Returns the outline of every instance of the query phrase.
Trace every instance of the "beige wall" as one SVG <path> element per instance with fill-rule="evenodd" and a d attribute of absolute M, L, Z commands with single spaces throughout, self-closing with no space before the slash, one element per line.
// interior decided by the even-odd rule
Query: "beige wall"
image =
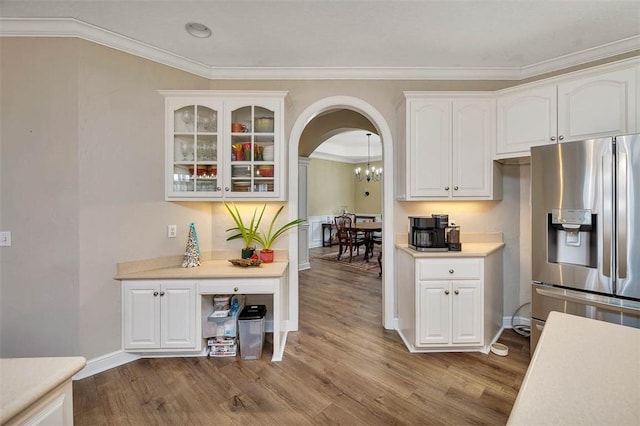
<path fill-rule="evenodd" d="M 189 222 L 195 221 L 203 248 L 211 247 L 211 203 L 168 203 L 164 201 L 163 100 L 156 90 L 167 88 L 208 88 L 207 80 L 110 49 L 74 39 L 0 38 L 1 46 L 1 200 L 1 228 L 12 231 L 13 245 L 2 249 L 0 280 L 0 356 L 46 356 L 79 354 L 90 358 L 115 351 L 121 347 L 120 325 L 120 284 L 113 279 L 117 262 L 184 253 Z M 178 239 L 166 239 L 167 224 L 178 224 Z"/>
<path fill-rule="evenodd" d="M 382 210 L 381 187 L 381 182 L 375 182 L 357 181 L 354 174 L 355 168 L 359 166 L 365 168 L 367 163 L 354 164 L 311 158 L 308 170 L 308 216 L 333 216 L 341 213 L 341 206 L 347 206 L 347 211 L 365 214 L 380 214 Z M 382 162 L 371 162 L 374 167 L 382 167 Z M 369 189 L 370 195 L 365 197 L 365 188 Z"/>
<path fill-rule="evenodd" d="M 95 44 L 71 38 L 4 38 L 0 38 L 0 155 L 0 229 L 12 231 L 13 246 L 0 248 L 0 357 L 23 356 L 80 355 L 92 358 L 121 349 L 120 286 L 113 278 L 117 262 L 184 253 L 188 223 L 196 222 L 202 249 L 238 247 L 239 242 L 225 242 L 230 221 L 221 203 L 164 202 L 164 181 L 163 100 L 157 89 L 256 89 L 289 91 L 285 114 L 285 134 L 287 138 L 297 117 L 312 103 L 330 96 L 354 96 L 368 103 L 383 116 L 394 135 L 397 128 L 396 107 L 404 90 L 493 90 L 511 85 L 515 82 L 389 81 L 212 81 Z M 453 213 L 464 230 L 494 230 L 504 232 L 507 245 L 505 257 L 505 314 L 518 304 L 520 289 L 518 264 L 521 197 L 519 169 L 507 169 L 505 173 L 505 196 L 502 202 L 434 204 L 393 202 L 396 218 L 394 233 L 406 231 L 407 214 L 438 212 Z M 178 239 L 166 239 L 166 225 L 178 224 Z"/>
<path fill-rule="evenodd" d="M 355 207 L 354 212 L 364 214 L 375 214 L 380 215 L 382 212 L 382 181 L 374 182 L 367 182 L 366 180 L 358 181 L 353 178 L 354 170 L 355 167 L 360 167 L 364 170 L 367 166 L 367 163 L 360 163 L 351 166 L 352 179 L 355 181 Z M 384 166 L 380 160 L 375 162 L 371 162 L 371 166 L 378 168 L 382 168 Z M 365 193 L 368 189 L 370 195 L 366 197 Z"/>
<path fill-rule="evenodd" d="M 332 216 L 340 213 L 341 206 L 347 206 L 347 211 L 355 211 L 355 187 L 353 173 L 354 165 L 346 163 L 312 158 L 309 164 L 307 177 L 308 185 L 308 216 Z"/>

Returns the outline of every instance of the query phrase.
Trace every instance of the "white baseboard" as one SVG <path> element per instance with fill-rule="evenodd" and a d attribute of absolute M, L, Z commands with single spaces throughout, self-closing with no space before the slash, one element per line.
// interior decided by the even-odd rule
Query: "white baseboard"
<path fill-rule="evenodd" d="M 113 368 L 129 363 L 138 359 L 152 357 L 157 358 L 182 356 L 180 357 L 199 356 L 206 356 L 206 350 L 201 352 L 177 355 L 173 353 L 168 354 L 156 353 L 149 354 L 141 353 L 134 354 L 120 350 L 87 361 L 86 366 L 73 376 L 73 380 L 78 380 L 83 379 Z M 273 320 L 270 319 L 265 321 L 265 332 L 273 332 Z"/>
<path fill-rule="evenodd" d="M 519 317 L 519 316 L 514 318 L 514 325 L 525 325 L 530 327 L 531 325 L 531 319 L 527 317 Z M 512 328 L 511 321 L 512 316 L 507 316 L 503 317 L 503 328 L 507 329 L 511 329 Z"/>
<path fill-rule="evenodd" d="M 300 263 L 298 266 L 298 271 L 306 270 L 311 269 L 310 261 L 305 263 Z"/>
<path fill-rule="evenodd" d="M 142 357 L 138 354 L 129 353 L 119 350 L 87 361 L 87 363 L 85 367 L 73 376 L 73 380 L 79 380 L 119 366 L 136 360 Z"/>

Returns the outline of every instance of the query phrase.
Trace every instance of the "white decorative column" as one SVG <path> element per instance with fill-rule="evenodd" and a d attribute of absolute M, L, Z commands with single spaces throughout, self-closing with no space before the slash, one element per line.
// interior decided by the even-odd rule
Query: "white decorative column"
<path fill-rule="evenodd" d="M 298 230 L 298 271 L 303 270 L 310 269 L 309 254 L 309 235 L 308 210 L 307 187 L 307 178 L 310 159 L 305 157 L 299 157 L 298 162 L 298 217 L 306 219 L 304 223 L 299 225 Z"/>

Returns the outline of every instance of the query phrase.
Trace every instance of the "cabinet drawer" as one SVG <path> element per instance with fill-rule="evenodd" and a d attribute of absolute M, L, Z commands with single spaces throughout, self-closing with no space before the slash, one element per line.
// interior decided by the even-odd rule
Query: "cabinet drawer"
<path fill-rule="evenodd" d="M 418 279 L 422 280 L 427 279 L 480 279 L 482 264 L 481 259 L 474 258 L 456 259 L 426 259 L 418 261 Z"/>
<path fill-rule="evenodd" d="M 199 284 L 199 294 L 274 294 L 278 279 L 241 279 L 237 280 L 231 279 L 221 279 L 217 280 L 213 280 L 201 281 Z"/>

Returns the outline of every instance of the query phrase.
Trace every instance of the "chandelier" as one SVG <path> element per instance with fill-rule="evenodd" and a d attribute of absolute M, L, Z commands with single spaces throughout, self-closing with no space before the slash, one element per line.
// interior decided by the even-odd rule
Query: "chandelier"
<path fill-rule="evenodd" d="M 355 175 L 358 181 L 366 180 L 368 182 L 375 181 L 380 181 L 382 177 L 382 168 L 377 168 L 370 165 L 370 139 L 371 133 L 367 133 L 368 152 L 367 159 L 367 168 L 363 171 L 360 166 L 355 169 Z"/>

